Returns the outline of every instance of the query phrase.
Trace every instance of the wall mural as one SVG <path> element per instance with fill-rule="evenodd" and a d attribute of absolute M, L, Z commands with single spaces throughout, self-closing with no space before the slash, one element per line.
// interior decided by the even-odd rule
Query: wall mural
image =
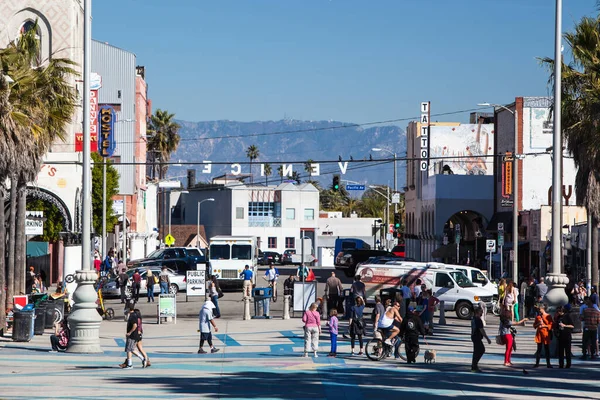
<path fill-rule="evenodd" d="M 430 169 L 430 175 L 441 172 L 443 166 L 448 165 L 454 174 L 463 175 L 493 175 L 494 133 L 493 124 L 465 124 L 457 126 L 431 126 L 430 139 L 430 158 L 448 157 L 448 160 L 440 159 L 433 159 L 434 169 Z"/>

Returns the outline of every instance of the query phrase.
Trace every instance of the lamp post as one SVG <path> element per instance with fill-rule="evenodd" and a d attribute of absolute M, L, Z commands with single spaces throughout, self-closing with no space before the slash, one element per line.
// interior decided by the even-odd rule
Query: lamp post
<path fill-rule="evenodd" d="M 91 47 L 91 0 L 84 0 L 83 5 L 83 90 L 83 151 L 82 180 L 82 263 L 81 270 L 76 270 L 75 277 L 77 284 L 77 288 L 73 294 L 74 305 L 69 319 L 71 331 L 70 343 L 67 351 L 75 353 L 101 353 L 102 349 L 100 345 L 99 330 L 102 319 L 96 310 L 97 294 L 93 286 L 97 278 L 96 271 L 91 269 L 91 185 L 90 110 Z"/>
<path fill-rule="evenodd" d="M 568 299 L 564 289 L 569 280 L 566 275 L 562 273 L 562 250 L 561 246 L 562 242 L 562 150 L 561 113 L 561 76 L 562 58 L 561 54 L 562 30 L 562 0 L 556 0 L 555 29 L 555 48 L 554 71 L 554 114 L 553 134 L 552 201 L 552 216 L 551 271 L 547 276 L 547 280 L 550 285 L 550 289 L 546 295 L 545 299 L 549 305 L 553 308 L 557 306 L 566 304 Z"/>
<path fill-rule="evenodd" d="M 209 201 L 213 202 L 216 200 L 213 198 L 209 198 L 199 201 L 197 204 L 197 214 L 198 212 L 197 219 L 197 247 L 199 250 L 200 246 L 200 218 L 201 204 L 204 202 Z"/>
<path fill-rule="evenodd" d="M 386 152 L 393 155 L 394 159 L 394 163 L 393 168 L 394 168 L 393 175 L 393 190 L 394 194 L 397 193 L 397 163 L 396 165 L 397 159 L 397 155 L 396 153 L 391 151 L 384 148 L 372 148 L 371 150 L 375 152 Z M 394 202 L 394 213 L 398 213 L 398 204 Z"/>
<path fill-rule="evenodd" d="M 518 208 L 519 192 L 518 169 L 518 160 L 517 156 L 518 150 L 518 126 L 519 114 L 515 104 L 515 109 L 512 110 L 503 105 L 487 103 L 480 103 L 479 106 L 489 106 L 501 108 L 513 114 L 514 118 L 514 142 L 513 165 L 513 220 L 512 234 L 513 244 L 513 252 L 512 275 L 514 281 L 518 286 Z"/>

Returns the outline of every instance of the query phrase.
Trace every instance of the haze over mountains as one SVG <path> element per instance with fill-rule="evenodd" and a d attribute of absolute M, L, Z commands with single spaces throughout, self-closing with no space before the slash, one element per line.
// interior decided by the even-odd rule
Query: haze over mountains
<path fill-rule="evenodd" d="M 243 173 L 250 173 L 246 151 L 251 144 L 258 147 L 260 154 L 255 164 L 268 163 L 272 165 L 273 175 L 269 177 L 269 182 L 278 182 L 280 178 L 277 173 L 277 168 L 283 163 L 293 163 L 293 170 L 298 171 L 304 180 L 308 178 L 308 174 L 304 169 L 304 163 L 309 159 L 320 162 L 321 176 L 312 178 L 321 181 L 324 186 L 330 186 L 332 174 L 340 171 L 338 164 L 339 157 L 348 162 L 347 170 L 341 179 L 371 184 L 388 184 L 393 187 L 393 162 L 377 163 L 376 159 L 392 159 L 393 155 L 383 151 L 373 153 L 372 148 L 383 148 L 397 153 L 397 157 L 404 157 L 406 152 L 405 132 L 398 126 L 363 127 L 350 123 L 335 121 L 306 121 L 290 120 L 242 122 L 223 120 L 197 122 L 179 121 L 181 140 L 178 150 L 171 157 L 171 162 L 200 162 L 208 160 L 215 162 L 226 162 L 228 165 L 213 165 L 210 175 L 201 173 L 203 166 L 170 166 L 169 176 L 185 176 L 187 168 L 196 168 L 196 182 L 208 182 L 211 178 L 232 171 L 229 164 L 239 162 Z M 405 163 L 398 160 L 398 188 L 403 188 L 405 180 Z M 260 176 L 260 167 L 256 165 L 253 168 L 255 182 L 264 182 L 265 178 Z M 370 155 L 375 162 L 368 162 Z"/>

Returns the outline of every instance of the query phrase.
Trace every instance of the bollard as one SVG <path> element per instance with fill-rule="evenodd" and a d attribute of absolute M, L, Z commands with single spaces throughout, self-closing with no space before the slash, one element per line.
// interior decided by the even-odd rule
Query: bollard
<path fill-rule="evenodd" d="M 440 304 L 439 321 L 438 325 L 446 325 L 445 314 L 445 303 L 444 301 L 440 301 L 439 306 Z"/>
<path fill-rule="evenodd" d="M 290 319 L 289 308 L 289 306 L 291 295 L 284 295 L 283 310 L 283 319 L 285 320 Z"/>
<path fill-rule="evenodd" d="M 249 320 L 251 319 L 250 310 L 250 297 L 246 296 L 245 295 L 243 299 L 244 305 L 244 309 L 243 320 Z"/>

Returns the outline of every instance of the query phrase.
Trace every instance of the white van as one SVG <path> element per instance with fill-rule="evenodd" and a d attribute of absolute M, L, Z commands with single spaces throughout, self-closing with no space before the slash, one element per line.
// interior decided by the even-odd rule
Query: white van
<path fill-rule="evenodd" d="M 475 285 L 483 288 L 491 292 L 495 295 L 497 295 L 498 291 L 497 285 L 488 279 L 488 278 L 479 268 L 468 266 L 461 265 L 443 264 L 440 263 L 439 265 L 445 268 L 458 270 L 464 273 Z"/>
<path fill-rule="evenodd" d="M 492 307 L 493 293 L 486 289 L 475 286 L 463 272 L 453 269 L 442 268 L 440 265 L 415 262 L 396 261 L 383 264 L 364 264 L 357 271 L 366 287 L 366 296 L 369 303 L 374 302 L 374 296 L 379 294 L 381 289 L 397 288 L 404 278 L 412 288 L 418 280 L 432 290 L 434 294 L 440 301 L 444 301 L 444 310 L 449 311 L 455 311 L 459 319 L 470 319 L 474 309 L 480 301 L 484 303 L 488 309 Z"/>

